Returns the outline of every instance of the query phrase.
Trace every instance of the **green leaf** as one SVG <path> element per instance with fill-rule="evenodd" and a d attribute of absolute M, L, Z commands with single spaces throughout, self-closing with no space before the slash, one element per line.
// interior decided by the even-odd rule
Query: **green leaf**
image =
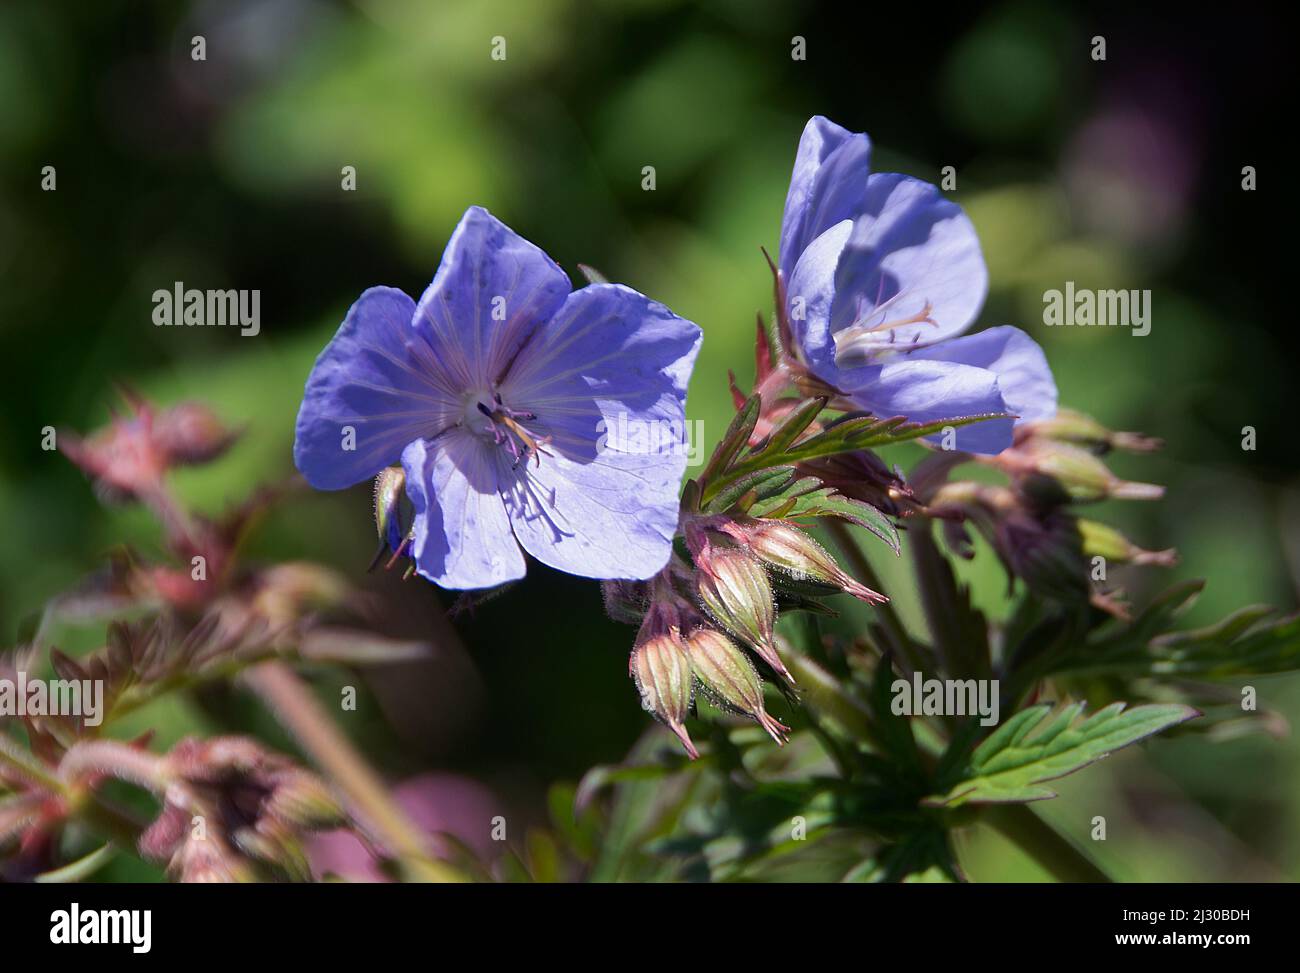
<path fill-rule="evenodd" d="M 711 512 L 723 512 L 735 505 L 748 493 L 753 491 L 755 500 L 762 500 L 779 491 L 795 478 L 795 469 L 791 465 L 760 470 L 740 479 L 718 492 L 705 506 L 705 510 Z"/>
<path fill-rule="evenodd" d="M 705 500 L 709 498 L 716 488 L 712 481 L 728 471 L 734 460 L 747 445 L 759 417 L 761 409 L 761 397 L 752 395 L 743 405 L 732 420 L 700 477 Z M 754 472 L 753 468 L 745 472 Z M 773 464 L 760 464 L 769 466 Z"/>
<path fill-rule="evenodd" d="M 825 407 L 828 400 L 824 398 L 813 398 L 802 403 L 785 416 L 769 435 L 764 444 L 754 452 L 755 458 L 768 457 L 779 458 L 807 429 Z"/>
<path fill-rule="evenodd" d="M 1084 704 L 1079 702 L 1062 708 L 1052 719 L 1046 719 L 1054 704 L 1042 704 L 1017 712 L 976 748 L 946 793 L 924 799 L 926 805 L 955 807 L 968 802 L 985 803 L 1028 802 L 1057 796 L 1041 783 L 1068 775 L 1138 740 L 1200 715 L 1194 708 L 1176 704 L 1143 705 L 1127 710 L 1122 702 L 1109 705 L 1088 718 L 1079 720 Z"/>
<path fill-rule="evenodd" d="M 828 427 L 822 432 L 787 448 L 778 454 L 764 450 L 752 453 L 735 462 L 739 447 L 734 452 L 723 448 L 733 441 L 729 430 L 705 474 L 718 479 L 705 487 L 705 496 L 732 481 L 760 469 L 779 464 L 788 465 L 823 456 L 863 449 L 874 449 L 909 441 L 941 432 L 948 427 L 959 427 L 1004 416 L 1000 414 L 981 414 L 926 423 L 910 423 L 900 416 L 881 418 L 870 416 L 853 416 L 845 418 Z M 755 423 L 757 418 L 756 397 L 751 397 L 736 420 L 746 413 L 753 403 Z"/>
<path fill-rule="evenodd" d="M 1260 605 L 1243 607 L 1211 626 L 1179 632 L 1166 631 L 1178 614 L 1186 608 L 1200 590 L 1201 582 L 1190 582 L 1168 590 L 1130 625 L 1085 643 L 1054 666 L 1054 671 L 1074 675 L 1120 675 L 1131 678 L 1148 676 L 1213 679 L 1300 670 L 1300 615 L 1276 616 L 1275 609 Z"/>

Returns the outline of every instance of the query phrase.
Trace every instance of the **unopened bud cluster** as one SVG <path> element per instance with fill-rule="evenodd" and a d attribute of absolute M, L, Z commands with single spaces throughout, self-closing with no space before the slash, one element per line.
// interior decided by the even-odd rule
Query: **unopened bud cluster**
<path fill-rule="evenodd" d="M 973 552 L 966 526 L 974 526 L 994 548 L 1011 578 L 1021 579 L 1033 592 L 1061 602 L 1091 601 L 1097 606 L 1122 616 L 1124 609 L 1099 583 L 1105 580 L 1104 564 L 1173 565 L 1178 561 L 1174 550 L 1148 551 L 1135 544 L 1114 527 L 1077 516 L 1075 506 L 1107 499 L 1155 500 L 1163 496 L 1163 488 L 1153 484 L 1123 480 L 1111 471 L 1101 457 L 1114 449 L 1145 453 L 1160 447 L 1159 441 L 1136 433 L 1110 431 L 1090 417 L 1063 410 L 1057 416 L 1019 427 L 1013 447 L 980 461 L 1003 472 L 1009 481 L 1006 485 L 960 480 L 927 483 L 922 499 L 928 514 L 939 519 L 948 545 L 958 555 L 969 558 Z M 936 456 L 934 468 L 946 470 L 943 459 Z"/>
<path fill-rule="evenodd" d="M 805 531 L 789 521 L 719 515 L 692 517 L 683 526 L 691 564 L 676 556 L 663 573 L 648 583 L 605 582 L 605 607 L 612 618 L 624 621 L 640 619 L 640 630 L 628 665 L 645 709 L 666 725 L 679 739 L 692 758 L 699 755 L 684 726 L 699 693 L 720 709 L 753 718 L 780 744 L 790 731 L 766 711 L 762 679 L 755 658 L 775 677 L 791 685 L 796 682 L 778 651 L 775 630 L 778 601 L 790 591 L 823 595 L 844 592 L 874 605 L 887 599 L 850 577 L 827 551 Z"/>

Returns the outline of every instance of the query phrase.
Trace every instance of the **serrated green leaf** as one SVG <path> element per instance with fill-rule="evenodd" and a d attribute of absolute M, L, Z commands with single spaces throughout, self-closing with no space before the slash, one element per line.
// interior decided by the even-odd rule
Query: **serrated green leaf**
<path fill-rule="evenodd" d="M 1127 709 L 1125 703 L 1115 703 L 1080 721 L 1083 704 L 1079 703 L 1063 708 L 1053 719 L 1044 722 L 1054 704 L 1041 704 L 1016 713 L 976 748 L 944 793 L 925 799 L 926 805 L 955 807 L 965 803 L 1027 802 L 1057 796 L 1042 783 L 1068 775 L 1136 741 L 1199 715 L 1197 710 L 1178 704 L 1150 704 Z"/>

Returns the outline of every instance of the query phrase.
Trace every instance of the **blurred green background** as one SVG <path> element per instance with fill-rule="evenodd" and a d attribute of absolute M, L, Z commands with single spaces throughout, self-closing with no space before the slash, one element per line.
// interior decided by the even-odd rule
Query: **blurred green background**
<path fill-rule="evenodd" d="M 1297 341 L 1286 294 L 1290 254 L 1276 246 L 1280 168 L 1268 169 L 1291 62 L 1266 15 L 1235 4 L 1233 19 L 1185 12 L 1178 23 L 1119 5 L 1005 3 L 953 14 L 912 5 L 864 10 L 758 0 L 339 2 L 16 3 L 0 6 L 0 350 L 5 366 L 5 435 L 0 442 L 0 630 L 5 638 L 121 541 L 156 552 L 156 533 L 140 510 L 101 508 L 77 470 L 39 445 L 44 425 L 89 430 L 105 421 L 119 379 L 162 401 L 199 397 L 248 434 L 216 467 L 180 477 L 181 493 L 210 512 L 291 471 L 292 426 L 308 369 L 357 294 L 376 283 L 422 292 L 463 209 L 481 203 L 573 272 L 581 261 L 662 301 L 706 330 L 688 407 L 709 448 L 730 417 L 726 369 L 750 380 L 754 312 L 770 308 L 770 278 L 759 247 L 775 248 L 788 175 L 803 122 L 816 113 L 873 136 L 876 166 L 938 182 L 946 165 L 981 236 L 992 285 L 980 325 L 1016 323 L 1045 345 L 1066 404 L 1167 440 L 1163 454 L 1118 459 L 1119 474 L 1169 485 L 1164 502 L 1100 510 L 1146 548 L 1179 547 L 1179 568 L 1125 579 L 1135 599 L 1179 576 L 1211 579 L 1188 623 L 1207 622 L 1249 602 L 1295 607 L 1300 540 L 1292 387 Z M 300 497 L 263 524 L 249 553 L 258 559 L 321 559 L 383 595 L 388 628 L 439 639 L 440 658 L 416 675 L 368 674 L 372 702 L 348 728 L 395 778 L 433 767 L 478 779 L 504 807 L 540 817 L 545 784 L 620 758 L 647 723 L 625 671 L 632 630 L 603 620 L 598 587 L 534 566 L 525 584 L 447 628 L 438 608 L 451 598 L 425 583 L 363 574 L 373 550 L 367 487 Z M 1300 746 L 1260 735 L 1211 744 L 1187 736 L 1127 752 L 1068 781 L 1043 813 L 1079 834 L 1098 813 L 1112 823 L 1100 857 L 1120 878 L 1190 880 L 1300 878 Z M 1043 292 L 1072 280 L 1080 287 L 1152 289 L 1152 332 L 1139 340 L 1123 329 L 1043 327 Z M 153 327 L 151 293 L 178 280 L 193 288 L 260 288 L 262 332 Z M 250 709 L 235 699 L 180 702 L 147 716 L 164 738 L 250 725 Z M 1039 878 L 1017 853 L 976 831 L 962 849 L 975 878 Z M 984 609 L 1003 612 L 1006 584 L 991 556 L 966 569 Z M 1300 681 L 1259 678 L 1261 706 L 1300 718 Z M 896 602 L 913 622 L 906 570 L 881 563 Z M 1244 165 L 1258 167 L 1260 190 L 1241 190 Z M 341 167 L 356 166 L 356 192 L 341 191 Z M 57 167 L 57 191 L 40 191 L 45 165 Z M 1242 427 L 1257 429 L 1258 449 L 1242 451 Z M 205 37 L 206 61 L 191 60 L 193 36 Z M 656 167 L 656 190 L 642 190 L 643 166 Z M 1090 58 L 1096 35 L 1106 38 L 1106 61 Z M 792 38 L 805 39 L 807 60 L 792 59 Z M 505 60 L 491 59 L 493 37 L 505 38 Z"/>

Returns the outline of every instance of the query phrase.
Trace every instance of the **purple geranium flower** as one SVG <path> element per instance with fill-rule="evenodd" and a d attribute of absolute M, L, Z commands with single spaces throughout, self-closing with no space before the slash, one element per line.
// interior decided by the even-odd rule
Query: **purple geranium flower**
<path fill-rule="evenodd" d="M 478 206 L 468 209 L 447 245 L 440 267 L 418 304 L 397 288 L 372 287 L 358 299 L 309 376 L 297 424 L 294 456 L 298 468 L 317 489 L 340 489 L 365 480 L 400 460 L 415 516 L 409 548 L 420 574 L 447 588 L 469 589 L 495 586 L 525 575 L 523 549 L 542 562 L 571 574 L 604 579 L 645 579 L 662 568 L 669 556 L 678 518 L 678 488 L 687 461 L 682 443 L 686 386 L 701 340 L 701 329 L 626 286 L 601 283 L 573 290 L 565 273 L 547 255 Z M 650 434 L 615 436 L 612 431 L 632 428 Z"/>
<path fill-rule="evenodd" d="M 836 388 L 861 409 L 879 415 L 904 415 L 918 423 L 995 412 L 1028 420 L 1048 417 L 1056 412 L 1056 388 L 1041 348 L 1021 330 L 1005 326 L 958 338 L 974 321 L 987 294 L 987 273 L 974 228 L 959 206 L 942 198 L 936 186 L 901 174 L 870 174 L 870 142 L 866 134 L 852 134 L 821 116 L 812 118 L 801 136 L 783 217 L 779 265 L 786 282 L 788 317 L 802 363 L 819 379 Z M 995 454 L 1011 444 L 1013 421 L 1007 419 L 986 421 L 956 429 L 956 449 Z"/>

